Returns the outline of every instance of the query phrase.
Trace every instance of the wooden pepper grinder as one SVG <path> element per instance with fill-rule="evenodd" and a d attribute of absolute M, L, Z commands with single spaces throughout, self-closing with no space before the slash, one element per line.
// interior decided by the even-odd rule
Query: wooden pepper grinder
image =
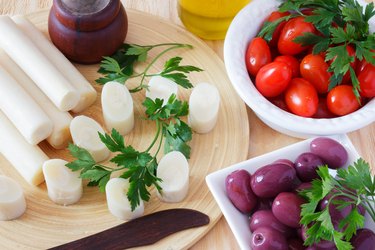
<path fill-rule="evenodd" d="M 49 13 L 48 28 L 49 34 L 52 41 L 59 50 L 69 59 L 76 62 L 86 64 L 96 63 L 102 60 L 102 56 L 110 56 L 123 44 L 128 30 L 128 22 L 126 13 L 124 8 L 119 0 L 53 0 L 53 5 Z"/>

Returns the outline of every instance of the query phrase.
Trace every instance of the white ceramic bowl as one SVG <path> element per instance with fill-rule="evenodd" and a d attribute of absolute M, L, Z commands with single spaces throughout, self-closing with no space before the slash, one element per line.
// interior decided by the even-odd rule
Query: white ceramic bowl
<path fill-rule="evenodd" d="M 317 119 L 301 117 L 282 110 L 274 105 L 261 95 L 255 87 L 250 78 L 247 72 L 245 62 L 245 53 L 248 43 L 258 32 L 262 23 L 271 12 L 277 9 L 280 2 L 275 0 L 252 0 L 245 8 L 240 11 L 231 24 L 227 33 L 224 44 L 224 60 L 228 75 L 234 87 L 238 94 L 243 100 L 255 113 L 262 121 L 272 128 L 278 131 L 292 136 L 305 138 L 320 135 L 329 135 L 347 133 L 361 128 L 375 121 L 375 97 L 359 110 L 348 115 L 336 118 L 326 119 Z M 375 17 L 370 20 L 370 28 L 374 29 L 375 25 Z"/>
<path fill-rule="evenodd" d="M 252 235 L 249 228 L 248 217 L 237 210 L 232 204 L 226 194 L 225 183 L 225 179 L 227 175 L 236 170 L 243 169 L 248 170 L 252 175 L 258 168 L 271 163 L 278 159 L 288 159 L 294 162 L 298 155 L 305 152 L 308 152 L 310 143 L 313 138 L 308 139 L 266 154 L 239 163 L 212 173 L 206 177 L 206 181 L 209 188 L 227 221 L 241 249 L 250 249 L 250 244 Z M 359 158 L 359 155 L 349 139 L 346 135 L 338 135 L 330 137 L 341 143 L 345 147 L 348 152 L 348 165 L 351 164 Z M 366 213 L 366 220 L 365 227 L 375 231 L 375 224 L 370 217 Z M 335 176 L 335 170 L 330 170 L 331 174 Z"/>

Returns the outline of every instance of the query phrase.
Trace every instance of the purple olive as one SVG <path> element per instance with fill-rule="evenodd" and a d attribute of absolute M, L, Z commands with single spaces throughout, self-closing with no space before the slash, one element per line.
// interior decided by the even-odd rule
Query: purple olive
<path fill-rule="evenodd" d="M 243 213 L 250 213 L 257 204 L 257 198 L 254 194 L 252 190 L 250 185 L 251 177 L 250 173 L 245 170 L 238 170 L 233 172 L 226 177 L 225 184 L 227 194 L 229 198 L 233 204 L 237 209 Z"/>
<path fill-rule="evenodd" d="M 275 161 L 274 160 L 273 164 L 277 163 L 284 164 L 289 166 L 294 167 L 294 163 L 291 161 L 287 159 L 279 159 Z"/>
<path fill-rule="evenodd" d="M 281 192 L 290 191 L 294 189 L 298 180 L 295 169 L 289 166 L 284 164 L 277 163 L 264 166 L 256 171 L 252 176 L 251 181 L 251 187 L 254 193 L 259 197 L 265 198 L 269 198 L 274 197 Z"/>
<path fill-rule="evenodd" d="M 351 243 L 355 250 L 374 250 L 375 248 L 375 234 L 372 230 L 364 228 L 365 229 L 361 229 L 357 230 L 356 234 L 352 237 L 351 242 Z"/>
<path fill-rule="evenodd" d="M 271 210 L 259 210 L 261 211 L 257 211 L 251 216 L 250 221 L 250 228 L 251 232 L 253 232 L 257 229 L 261 227 L 270 227 L 278 231 L 284 235 L 287 238 L 293 234 L 293 229 L 288 227 L 283 224 L 278 220 L 276 218 L 273 214 Z"/>
<path fill-rule="evenodd" d="M 251 249 L 256 250 L 288 250 L 288 244 L 284 236 L 278 231 L 269 227 L 261 227 L 259 228 L 253 232 L 251 243 Z"/>
<path fill-rule="evenodd" d="M 288 240 L 288 244 L 289 250 L 304 250 L 306 248 L 303 244 L 303 241 L 301 239 L 297 238 L 293 238 Z"/>
<path fill-rule="evenodd" d="M 311 141 L 310 146 L 310 151 L 315 154 L 319 156 L 324 162 L 328 164 L 328 167 L 335 169 L 340 168 L 344 166 L 348 159 L 348 154 L 345 148 L 338 142 L 330 138 L 323 137 L 319 137 Z"/>
<path fill-rule="evenodd" d="M 304 182 L 300 184 L 296 189 L 297 193 L 298 192 L 308 189 L 311 189 L 312 187 L 312 183 L 310 182 Z"/>
<path fill-rule="evenodd" d="M 319 166 L 325 165 L 325 164 L 320 157 L 313 153 L 307 152 L 298 156 L 294 163 L 295 168 L 297 173 L 297 176 L 304 182 L 309 182 L 320 177 L 318 175 L 316 170 L 317 170 Z"/>
<path fill-rule="evenodd" d="M 271 210 L 272 208 L 273 198 L 258 198 L 258 202 L 256 208 L 255 206 L 254 211 L 267 210 Z"/>
<path fill-rule="evenodd" d="M 300 222 L 301 206 L 304 202 L 304 200 L 296 194 L 291 192 L 283 192 L 276 196 L 273 203 L 272 210 L 274 215 L 279 221 L 288 226 L 294 228 L 300 228 Z"/>

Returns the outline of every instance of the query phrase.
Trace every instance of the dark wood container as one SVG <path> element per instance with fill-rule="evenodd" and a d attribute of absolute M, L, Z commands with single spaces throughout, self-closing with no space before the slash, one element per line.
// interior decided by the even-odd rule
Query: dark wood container
<path fill-rule="evenodd" d="M 121 46 L 125 39 L 128 28 L 128 22 L 126 13 L 124 8 L 119 0 L 82 0 L 78 1 L 70 0 L 54 0 L 49 14 L 48 27 L 49 34 L 52 41 L 59 50 L 69 59 L 76 62 L 86 64 L 96 63 L 102 60 L 102 57 L 111 55 Z"/>

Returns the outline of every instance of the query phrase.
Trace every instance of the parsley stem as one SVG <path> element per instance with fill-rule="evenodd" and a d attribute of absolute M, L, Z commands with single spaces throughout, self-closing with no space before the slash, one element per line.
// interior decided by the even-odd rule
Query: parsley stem
<path fill-rule="evenodd" d="M 138 86 L 130 90 L 128 90 L 132 93 L 137 92 L 141 90 L 146 86 L 143 84 L 146 77 L 147 77 L 147 73 L 148 71 L 155 62 L 162 56 L 168 52 L 174 49 L 181 48 L 192 48 L 192 46 L 187 44 L 181 44 L 177 43 L 175 44 L 171 44 L 172 46 L 166 49 L 165 49 L 156 56 L 153 59 L 147 66 L 145 69 L 139 76 L 143 75 L 142 76 L 140 83 Z M 165 45 L 170 45 L 168 44 L 158 44 L 152 46 L 156 47 L 160 45 L 164 46 Z"/>
<path fill-rule="evenodd" d="M 363 199 L 365 201 L 368 206 L 369 207 L 365 206 L 364 206 L 366 210 L 369 214 L 374 222 L 375 220 L 375 213 L 374 209 L 370 203 L 369 202 L 368 198 L 366 197 L 367 198 Z"/>
<path fill-rule="evenodd" d="M 160 141 L 156 152 L 155 155 L 158 155 L 159 151 L 160 151 L 163 139 L 163 136 L 162 136 Z M 162 125 L 159 127 L 164 127 Z"/>
<path fill-rule="evenodd" d="M 151 149 L 155 144 L 158 138 L 159 138 L 161 127 L 162 127 L 159 121 L 159 120 L 154 121 L 156 122 L 157 130 L 156 134 L 152 142 L 149 146 L 145 151 L 145 152 L 149 152 L 150 149 L 151 151 Z M 162 138 L 159 140 L 162 141 Z M 154 154 L 157 155 L 157 154 L 158 153 Z"/>
<path fill-rule="evenodd" d="M 193 46 L 189 44 L 173 43 L 160 43 L 162 44 L 158 44 L 150 46 L 152 48 L 154 48 L 164 46 L 177 46 L 189 48 L 193 48 Z"/>

